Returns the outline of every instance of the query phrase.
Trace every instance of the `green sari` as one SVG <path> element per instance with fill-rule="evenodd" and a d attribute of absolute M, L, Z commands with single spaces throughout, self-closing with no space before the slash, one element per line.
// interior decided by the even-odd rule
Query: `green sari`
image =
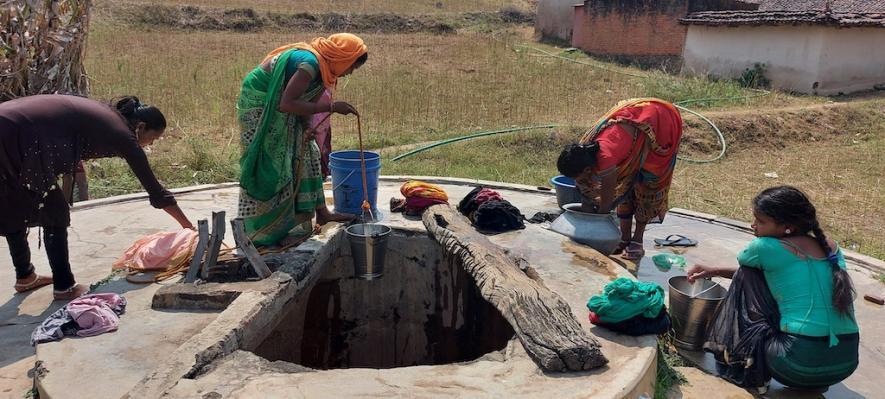
<path fill-rule="evenodd" d="M 272 72 L 268 73 L 260 65 L 249 73 L 243 82 L 237 105 L 238 117 L 241 128 L 241 168 L 239 206 L 239 216 L 243 218 L 246 232 L 255 245 L 262 246 L 274 245 L 290 234 L 297 236 L 311 235 L 312 229 L 312 218 L 316 208 L 325 202 L 320 164 L 320 151 L 314 139 L 305 140 L 307 118 L 278 111 L 279 101 L 286 83 L 286 70 L 290 57 L 303 50 L 290 50 L 281 54 L 272 64 Z M 322 80 L 317 72 L 301 99 L 309 102 L 323 91 Z"/>

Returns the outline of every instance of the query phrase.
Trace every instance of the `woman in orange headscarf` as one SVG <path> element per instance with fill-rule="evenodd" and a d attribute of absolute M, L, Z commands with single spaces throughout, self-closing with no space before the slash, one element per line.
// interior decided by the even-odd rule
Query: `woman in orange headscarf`
<path fill-rule="evenodd" d="M 306 127 L 311 115 L 321 113 L 358 114 L 357 110 L 347 102 L 321 100 L 324 89 L 334 93 L 338 78 L 348 75 L 363 65 L 368 57 L 367 48 L 362 39 L 352 34 L 340 33 L 324 38 L 316 38 L 310 44 L 301 42 L 274 49 L 244 79 L 237 105 L 238 115 L 242 130 L 241 141 L 242 148 L 240 185 L 239 216 L 243 218 L 246 231 L 256 245 L 277 245 L 300 239 L 312 232 L 314 214 L 317 224 L 350 220 L 352 216 L 333 213 L 326 207 L 322 183 L 320 152 L 312 134 Z"/>

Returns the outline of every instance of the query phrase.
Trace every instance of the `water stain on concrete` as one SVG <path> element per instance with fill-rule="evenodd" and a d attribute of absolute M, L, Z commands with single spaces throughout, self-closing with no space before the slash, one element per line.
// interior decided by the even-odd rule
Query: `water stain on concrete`
<path fill-rule="evenodd" d="M 606 276 L 611 280 L 618 278 L 617 267 L 611 259 L 594 250 L 593 249 L 571 241 L 563 241 L 561 245 L 563 251 L 573 254 L 572 264 L 578 266 L 586 268 L 592 271 Z"/>

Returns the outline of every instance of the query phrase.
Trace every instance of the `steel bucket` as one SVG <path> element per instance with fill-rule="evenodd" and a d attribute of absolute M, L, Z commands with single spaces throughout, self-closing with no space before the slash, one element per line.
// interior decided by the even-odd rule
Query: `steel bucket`
<path fill-rule="evenodd" d="M 700 350 L 706 338 L 707 329 L 715 314 L 718 307 L 726 295 L 727 291 L 724 287 L 708 279 L 697 280 L 693 283 L 689 283 L 686 276 L 674 276 L 669 279 L 669 309 L 672 327 L 674 332 L 674 342 L 677 347 L 689 350 Z"/>
<path fill-rule="evenodd" d="M 354 268 L 354 273 L 355 277 L 367 280 L 377 279 L 382 275 L 387 246 L 388 239 L 392 230 L 389 226 L 371 223 L 365 224 L 355 224 L 345 229 L 350 245 Z"/>

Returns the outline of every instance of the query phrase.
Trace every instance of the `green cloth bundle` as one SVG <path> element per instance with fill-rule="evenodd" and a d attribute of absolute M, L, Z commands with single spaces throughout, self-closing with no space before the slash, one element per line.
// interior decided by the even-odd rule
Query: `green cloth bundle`
<path fill-rule="evenodd" d="M 625 278 L 618 278 L 605 286 L 602 294 L 591 297 L 587 304 L 588 309 L 596 314 L 603 323 L 618 323 L 640 315 L 647 318 L 654 318 L 658 316 L 664 305 L 664 291 L 662 287 L 654 283 L 636 281 Z"/>

